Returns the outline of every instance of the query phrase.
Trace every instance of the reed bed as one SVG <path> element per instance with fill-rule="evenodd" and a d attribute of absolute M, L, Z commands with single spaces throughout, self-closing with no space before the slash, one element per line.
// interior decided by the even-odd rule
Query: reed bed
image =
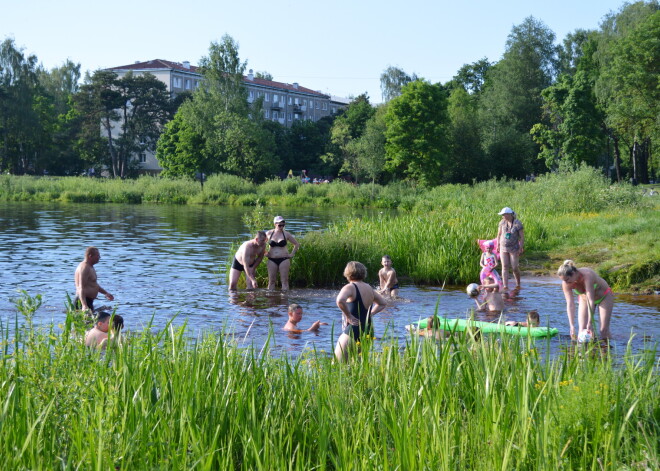
<path fill-rule="evenodd" d="M 3 326 L 3 354 L 0 365 L 0 451 L 5 469 L 150 469 L 187 470 L 248 469 L 252 470 L 453 469 L 658 469 L 660 423 L 658 365 L 654 348 L 636 356 L 628 350 L 613 358 L 596 348 L 576 351 L 569 347 L 559 358 L 544 357 L 531 339 L 488 337 L 478 340 L 461 334 L 441 342 L 411 338 L 403 348 L 384 340 L 376 345 L 365 342 L 360 353 L 347 364 L 335 364 L 325 351 L 313 348 L 294 358 L 270 354 L 269 344 L 242 349 L 224 332 L 206 332 L 193 337 L 183 328 L 169 327 L 160 332 L 133 332 L 125 343 L 112 345 L 106 352 L 90 351 L 69 330 L 77 323 L 69 318 L 64 326 L 35 329 L 17 318 L 14 327 Z M 329 352 L 333 342 L 327 338 Z"/>

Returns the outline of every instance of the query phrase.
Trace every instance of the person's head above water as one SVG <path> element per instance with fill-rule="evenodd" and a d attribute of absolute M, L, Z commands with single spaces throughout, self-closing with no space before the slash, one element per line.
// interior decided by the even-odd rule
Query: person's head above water
<path fill-rule="evenodd" d="M 365 266 L 361 263 L 356 261 L 350 261 L 346 266 L 343 274 L 346 279 L 353 281 L 361 281 L 365 279 L 367 274 L 367 270 Z"/>

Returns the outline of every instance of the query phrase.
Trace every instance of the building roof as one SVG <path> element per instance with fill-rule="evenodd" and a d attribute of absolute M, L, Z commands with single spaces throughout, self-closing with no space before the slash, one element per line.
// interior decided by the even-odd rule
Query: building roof
<path fill-rule="evenodd" d="M 175 70 L 185 72 L 190 72 L 200 75 L 199 67 L 193 65 L 188 63 L 188 68 L 183 63 L 175 62 L 159 59 L 150 60 L 150 61 L 138 62 L 123 66 L 113 67 L 106 69 L 111 71 L 116 70 L 137 70 L 141 71 L 156 70 Z M 244 75 L 243 80 L 246 83 L 267 87 L 314 95 L 325 98 L 329 98 L 329 95 L 294 84 L 285 83 L 262 79 L 254 77 L 251 79 Z"/>

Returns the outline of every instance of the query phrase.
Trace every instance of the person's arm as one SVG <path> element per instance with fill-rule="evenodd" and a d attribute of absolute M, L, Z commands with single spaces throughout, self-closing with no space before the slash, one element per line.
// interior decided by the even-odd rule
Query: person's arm
<path fill-rule="evenodd" d="M 285 238 L 294 246 L 293 250 L 289 253 L 289 258 L 293 258 L 293 257 L 300 247 L 299 243 L 291 233 L 285 231 Z"/>
<path fill-rule="evenodd" d="M 572 292 L 567 283 L 562 281 L 562 288 L 566 301 L 566 305 L 567 313 L 569 324 L 571 337 L 575 338 L 574 316 L 575 308 L 574 297 Z"/>
<path fill-rule="evenodd" d="M 396 272 L 392 269 L 388 274 L 386 280 L 385 286 L 386 288 L 391 290 L 394 286 L 397 283 L 393 282 L 396 277 Z"/>
<path fill-rule="evenodd" d="M 587 323 L 586 328 L 589 334 L 593 336 L 592 327 L 592 320 L 596 306 L 595 302 L 595 298 L 594 279 L 593 275 L 589 270 L 584 276 L 585 290 L 585 294 L 587 305 Z"/>
<path fill-rule="evenodd" d="M 258 287 L 256 277 L 256 268 L 263 258 L 263 251 L 255 260 L 251 267 L 247 260 L 251 260 L 254 254 L 255 248 L 250 244 L 248 244 L 244 251 L 243 259 L 244 263 L 244 267 L 246 275 L 247 280 L 246 285 L 248 289 L 256 288 Z"/>
<path fill-rule="evenodd" d="M 500 223 L 498 226 L 498 230 L 495 242 L 495 250 L 496 252 L 500 252 L 500 246 L 499 248 L 502 230 L 502 226 Z"/>
<path fill-rule="evenodd" d="M 378 287 L 379 292 L 385 289 L 387 285 L 386 280 L 384 273 L 384 268 L 383 268 L 378 271 L 379 278 L 379 289 Z"/>
<path fill-rule="evenodd" d="M 336 299 L 336 305 L 341 311 L 347 319 L 348 324 L 356 326 L 359 325 L 359 320 L 350 314 L 347 304 L 348 298 L 351 297 L 353 286 L 352 284 L 348 284 L 343 287 L 338 295 Z"/>
<path fill-rule="evenodd" d="M 387 301 L 379 292 L 375 291 L 373 292 L 374 296 L 374 300 L 371 309 L 371 315 L 374 315 L 380 312 L 385 308 L 387 304 Z M 375 305 L 376 307 L 373 306 Z"/>
<path fill-rule="evenodd" d="M 109 301 L 113 301 L 114 299 L 113 295 L 104 289 L 99 285 L 98 286 L 99 292 L 103 294 Z"/>
<path fill-rule="evenodd" d="M 484 260 L 485 258 L 485 253 L 482 253 L 481 258 L 480 256 L 480 261 L 479 263 L 482 268 L 486 267 L 485 266 Z"/>
<path fill-rule="evenodd" d="M 319 320 L 318 320 L 312 324 L 307 330 L 308 331 L 317 331 L 319 328 L 321 324 Z"/>

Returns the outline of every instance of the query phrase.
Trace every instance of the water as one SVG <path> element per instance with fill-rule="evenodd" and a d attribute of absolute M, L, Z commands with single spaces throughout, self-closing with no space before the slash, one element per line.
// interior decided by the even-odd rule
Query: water
<path fill-rule="evenodd" d="M 232 243 L 250 238 L 241 221 L 242 214 L 251 209 L 239 208 L 193 206 L 50 204 L 0 203 L 0 318 L 4 325 L 15 319 L 15 308 L 11 300 L 19 295 L 18 290 L 26 290 L 30 295 L 42 294 L 44 303 L 35 316 L 36 324 L 63 323 L 66 295 L 74 295 L 73 273 L 89 244 L 101 249 L 101 260 L 96 266 L 100 284 L 115 296 L 115 301 L 109 302 L 102 297 L 94 304 L 110 306 L 125 318 L 127 329 L 140 330 L 153 319 L 154 328 L 159 329 L 171 321 L 176 325 L 187 323 L 191 332 L 228 329 L 242 343 L 262 346 L 272 330 L 271 346 L 295 354 L 310 346 L 329 352 L 333 350 L 342 317 L 334 301 L 338 289 L 295 289 L 287 293 L 259 290 L 229 294 L 226 285 L 225 268 Z M 402 284 L 400 298 L 374 319 L 377 336 L 389 335 L 405 343 L 405 324 L 433 314 L 437 304 L 439 314 L 449 317 L 466 317 L 474 304 L 461 287 L 420 287 Z M 554 352 L 569 341 L 565 303 L 558 278 L 523 278 L 523 289 L 512 299 L 507 299 L 506 319 L 524 320 L 526 311 L 537 308 L 543 324 L 558 328 L 561 334 L 551 340 L 550 347 Z M 615 349 L 623 351 L 632 332 L 636 334 L 632 343 L 635 350 L 639 351 L 660 338 L 660 298 L 656 296 L 617 296 L 611 326 Z M 297 234 L 321 228 L 351 211 L 344 209 L 285 208 L 280 211 L 287 221 L 287 229 Z M 287 305 L 294 302 L 301 304 L 306 312 L 299 327 L 306 328 L 316 319 L 329 323 L 317 333 L 292 334 L 280 331 L 286 320 Z M 342 271 L 345 261 L 337 261 L 337 269 Z M 375 282 L 376 274 L 372 273 L 368 279 Z M 477 314 L 481 320 L 492 320 Z"/>

